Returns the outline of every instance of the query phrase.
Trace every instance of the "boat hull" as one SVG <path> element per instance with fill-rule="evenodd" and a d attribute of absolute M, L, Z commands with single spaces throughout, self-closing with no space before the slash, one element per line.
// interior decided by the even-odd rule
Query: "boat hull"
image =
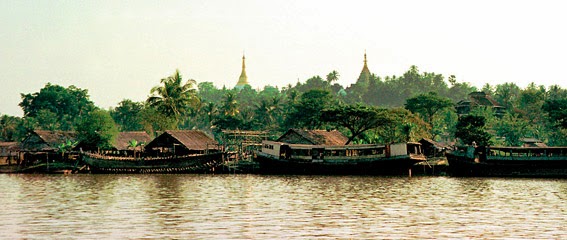
<path fill-rule="evenodd" d="M 82 154 L 82 160 L 89 168 L 91 173 L 207 173 L 214 172 L 222 164 L 223 155 L 220 151 L 219 153 L 215 153 L 163 158 L 156 158 L 136 159 L 124 158 L 104 157 L 99 155 L 89 154 Z"/>
<path fill-rule="evenodd" d="M 359 160 L 349 159 L 343 159 L 330 161 L 324 160 L 314 160 L 306 161 L 302 159 L 277 159 L 267 154 L 257 153 L 256 159 L 259 163 L 260 167 L 260 172 L 264 174 L 282 174 L 305 175 L 408 175 L 412 166 L 419 161 L 406 156 L 387 158 L 379 158 Z"/>
<path fill-rule="evenodd" d="M 76 169 L 75 162 L 54 162 L 50 163 L 36 163 L 28 166 L 10 165 L 0 165 L 0 173 L 47 173 L 51 174 L 64 173 L 69 173 Z"/>
<path fill-rule="evenodd" d="M 492 160 L 488 159 L 481 161 L 477 158 L 468 157 L 468 156 L 460 154 L 447 154 L 448 165 L 448 169 L 451 176 L 478 177 L 538 177 L 561 178 L 567 177 L 567 158 L 563 159 L 545 160 Z"/>

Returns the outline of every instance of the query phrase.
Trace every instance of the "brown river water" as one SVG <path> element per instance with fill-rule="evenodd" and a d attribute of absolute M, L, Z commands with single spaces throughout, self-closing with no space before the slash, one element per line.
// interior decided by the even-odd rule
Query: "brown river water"
<path fill-rule="evenodd" d="M 567 179 L 462 178 L 438 177 L 315 176 L 212 175 L 30 175 L 2 174 L 0 178 L 0 239 L 7 239 L 395 239 L 567 239 Z"/>

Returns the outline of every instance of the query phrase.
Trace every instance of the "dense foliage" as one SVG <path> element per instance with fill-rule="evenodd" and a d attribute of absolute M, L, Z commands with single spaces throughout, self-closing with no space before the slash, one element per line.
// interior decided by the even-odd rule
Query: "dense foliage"
<path fill-rule="evenodd" d="M 399 76 L 377 76 L 373 74 L 345 87 L 339 84 L 340 74 L 334 70 L 322 77 L 317 75 L 296 84 L 279 87 L 266 86 L 262 89 L 253 89 L 249 85 L 240 90 L 224 87 L 219 89 L 209 82 L 184 81 L 179 71 L 160 80 L 157 86 L 149 90 L 150 96 L 146 101 L 136 102 L 126 99 L 108 111 L 98 110 L 89 99 L 87 91 L 71 86 L 67 88 L 49 84 L 36 93 L 22 95 L 21 107 L 24 112 L 24 118 L 1 115 L 0 120 L 0 141 L 20 141 L 31 129 L 62 130 L 74 130 L 89 133 L 93 140 L 111 141 L 108 135 L 96 135 L 91 133 L 116 132 L 109 126 L 114 124 L 119 131 L 143 130 L 151 134 L 168 129 L 199 129 L 219 137 L 223 130 L 259 130 L 269 132 L 274 139 L 290 128 L 315 129 L 337 129 L 350 138 L 349 143 L 383 143 L 411 141 L 427 138 L 452 143 L 470 143 L 474 141 L 478 144 L 492 143 L 500 145 L 519 146 L 522 138 L 537 138 L 551 145 L 567 145 L 567 91 L 557 86 L 544 87 L 531 84 L 524 89 L 511 82 L 493 86 L 487 84 L 481 89 L 507 110 L 503 116 L 496 116 L 492 108 L 474 107 L 468 115 L 458 116 L 454 107 L 460 101 L 469 99 L 469 94 L 479 90 L 469 84 L 458 82 L 455 76 L 446 77 L 430 72 L 420 72 L 416 66 L 411 66 L 408 71 Z M 97 142 L 98 146 L 104 147 L 103 143 Z"/>

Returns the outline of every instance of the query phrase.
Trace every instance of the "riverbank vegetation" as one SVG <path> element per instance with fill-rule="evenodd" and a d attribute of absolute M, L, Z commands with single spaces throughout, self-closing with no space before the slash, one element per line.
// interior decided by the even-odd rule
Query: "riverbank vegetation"
<path fill-rule="evenodd" d="M 537 138 L 552 146 L 567 145 L 567 91 L 556 85 L 547 87 L 533 83 L 522 89 L 512 82 L 493 86 L 488 84 L 479 89 L 467 83 L 458 82 L 455 76 L 449 76 L 446 80 L 443 75 L 427 72 L 420 72 L 416 66 L 412 67 L 400 76 L 379 77 L 373 74 L 368 77 L 361 77 L 353 84 L 346 87 L 336 83 L 340 76 L 337 71 L 332 71 L 324 77 L 314 76 L 301 83 L 280 87 L 268 86 L 257 90 L 247 86 L 240 90 L 225 87 L 217 88 L 210 82 L 200 82 L 190 79 L 184 79 L 179 71 L 156 82 L 156 86 L 148 91 L 151 95 L 146 101 L 139 103 L 126 98 L 110 109 L 100 109 L 89 99 L 88 90 L 73 86 L 65 87 L 48 83 L 36 93 L 21 93 L 22 101 L 19 105 L 25 113 L 23 117 L 0 115 L 0 141 L 19 141 L 30 131 L 36 129 L 74 131 L 81 132 L 82 140 L 102 147 L 119 131 L 145 131 L 151 134 L 170 129 L 199 129 L 217 137 L 225 130 L 258 130 L 268 132 L 270 136 L 276 137 L 290 128 L 315 129 L 337 129 L 345 134 L 351 143 L 382 143 L 412 141 L 427 138 L 450 143 L 458 142 L 468 144 L 474 141 L 478 144 L 489 144 L 511 146 L 519 146 L 522 138 Z M 457 115 L 455 105 L 460 101 L 469 99 L 469 93 L 483 91 L 505 108 L 505 114 L 497 115 L 492 107 L 472 106 L 466 117 Z"/>

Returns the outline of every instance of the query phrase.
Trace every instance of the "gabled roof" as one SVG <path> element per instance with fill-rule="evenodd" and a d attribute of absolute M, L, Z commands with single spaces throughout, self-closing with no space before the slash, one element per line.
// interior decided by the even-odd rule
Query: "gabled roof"
<path fill-rule="evenodd" d="M 22 149 L 31 150 L 45 151 L 54 150 L 58 148 L 58 146 L 64 143 L 68 140 L 72 141 L 76 141 L 77 137 L 76 132 L 66 131 L 59 131 L 39 130 L 35 130 L 27 137 L 22 141 Z"/>
<path fill-rule="evenodd" d="M 433 140 L 428 138 L 422 138 L 422 139 L 418 141 L 423 145 L 424 143 L 428 143 L 428 144 L 433 146 L 439 149 L 446 148 L 447 146 L 447 145 Z"/>
<path fill-rule="evenodd" d="M 39 130 L 35 130 L 34 133 L 38 135 L 44 142 L 49 144 L 49 145 L 53 144 L 57 145 L 58 144 L 64 143 L 68 140 L 76 141 L 77 136 L 76 132 L 66 131 L 59 131 Z"/>
<path fill-rule="evenodd" d="M 117 150 L 126 150 L 130 149 L 130 141 L 135 140 L 139 143 L 143 143 L 145 144 L 149 143 L 152 139 L 146 132 L 142 131 L 133 131 L 129 132 L 120 132 L 117 136 L 113 145 Z"/>
<path fill-rule="evenodd" d="M 469 99 L 465 100 L 462 100 L 457 103 L 457 106 L 467 105 L 472 106 L 483 106 L 498 107 L 502 107 L 502 105 L 495 100 L 490 97 L 491 96 L 481 91 L 479 92 L 473 92 L 469 94 Z"/>
<path fill-rule="evenodd" d="M 293 129 L 289 129 L 285 134 L 280 137 L 277 141 L 282 141 L 288 136 L 292 134 L 296 134 L 300 136 L 305 140 L 314 145 L 344 145 L 348 140 L 348 138 L 338 131 L 336 130 L 329 131 L 325 130 L 309 130 Z"/>
<path fill-rule="evenodd" d="M 150 142 L 147 147 L 169 147 L 171 148 L 173 144 L 180 144 L 189 150 L 205 150 L 215 148 L 218 142 L 213 139 L 200 130 L 168 130 L 163 133 Z M 175 142 L 169 142 L 173 140 Z"/>

